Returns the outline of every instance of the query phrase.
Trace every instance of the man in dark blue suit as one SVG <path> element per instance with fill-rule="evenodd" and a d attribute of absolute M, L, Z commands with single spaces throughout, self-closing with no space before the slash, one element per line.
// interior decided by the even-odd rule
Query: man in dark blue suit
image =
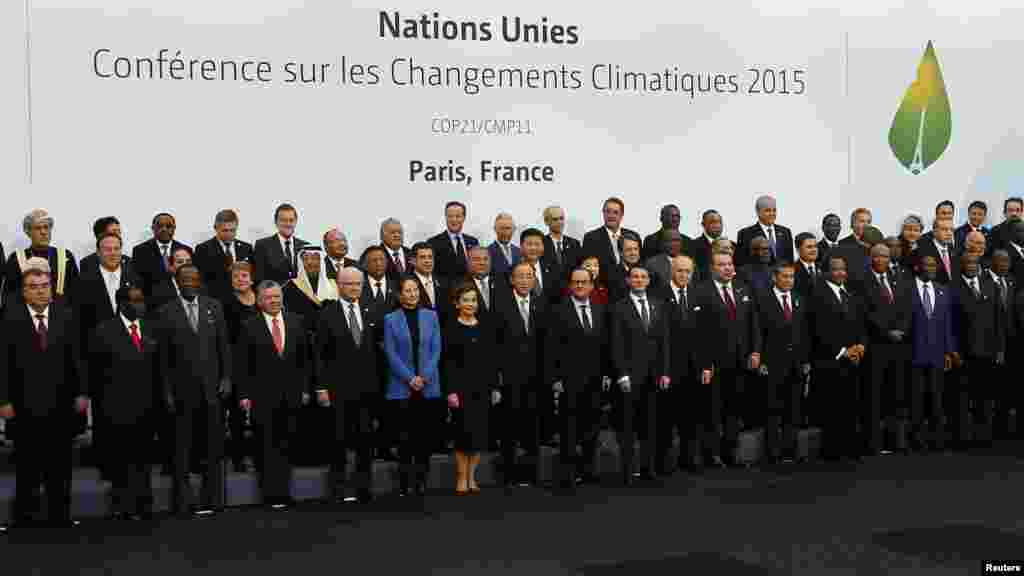
<path fill-rule="evenodd" d="M 487 249 L 491 264 L 491 272 L 496 278 L 507 279 L 512 270 L 519 261 L 520 257 L 520 248 L 511 242 L 513 234 L 516 228 L 512 215 L 501 213 L 496 218 L 494 226 L 496 239 Z"/>
<path fill-rule="evenodd" d="M 985 236 L 986 244 L 990 244 L 989 235 L 989 230 L 984 225 L 987 215 L 987 206 L 985 202 L 975 200 L 970 203 L 968 210 L 968 221 L 955 230 L 955 246 L 965 246 L 968 233 L 977 231 Z"/>
<path fill-rule="evenodd" d="M 793 237 L 789 228 L 776 224 L 777 207 L 775 197 L 765 195 L 757 198 L 755 205 L 758 221 L 750 226 L 741 230 L 737 237 L 737 252 L 738 258 L 737 265 L 742 266 L 755 260 L 751 253 L 751 244 L 754 238 L 762 237 L 768 240 L 771 263 L 782 261 L 794 261 L 794 250 Z"/>
<path fill-rule="evenodd" d="M 911 414 L 913 426 L 912 450 L 920 450 L 927 447 L 924 426 L 924 398 L 926 391 L 929 395 L 928 414 L 932 430 L 931 437 L 934 447 L 941 450 L 944 446 L 944 419 L 942 398 L 944 378 L 944 372 L 959 364 L 960 358 L 955 349 L 950 295 L 947 288 L 935 282 L 939 265 L 936 257 L 930 255 L 920 257 L 915 264 L 916 278 L 912 293 L 911 344 Z"/>
<path fill-rule="evenodd" d="M 457 201 L 450 201 L 445 205 L 446 230 L 430 238 L 428 242 L 433 249 L 435 265 L 435 273 L 451 283 L 463 278 L 468 270 L 468 252 L 470 248 L 479 244 L 478 239 L 462 232 L 467 213 L 466 205 Z"/>

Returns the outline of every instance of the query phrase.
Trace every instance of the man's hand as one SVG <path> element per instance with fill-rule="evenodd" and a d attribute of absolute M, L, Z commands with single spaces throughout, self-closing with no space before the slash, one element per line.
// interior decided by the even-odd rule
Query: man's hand
<path fill-rule="evenodd" d="M 846 356 L 850 362 L 857 363 L 858 354 L 856 348 L 857 347 L 849 347 L 846 352 Z"/>
<path fill-rule="evenodd" d="M 323 407 L 327 407 L 331 405 L 330 395 L 328 390 L 323 389 L 317 391 L 317 403 Z"/>
<path fill-rule="evenodd" d="M 671 378 L 668 376 L 661 376 L 659 379 L 659 387 L 663 390 L 668 390 L 671 386 Z"/>
<path fill-rule="evenodd" d="M 500 403 L 502 398 L 500 390 L 494 389 L 496 390 L 492 390 L 491 397 L 491 402 L 492 406 Z"/>
<path fill-rule="evenodd" d="M 768 366 L 765 364 L 761 364 L 758 370 L 758 374 L 761 376 L 767 376 L 769 372 L 768 371 Z"/>
<path fill-rule="evenodd" d="M 607 376 L 603 376 L 601 386 L 603 392 L 607 392 L 610 391 L 611 385 L 611 378 Z"/>
<path fill-rule="evenodd" d="M 803 363 L 805 364 L 801 364 L 801 375 L 805 377 L 810 374 L 812 368 L 810 363 Z"/>
<path fill-rule="evenodd" d="M 564 392 L 564 387 L 562 382 L 561 381 L 557 381 L 552 384 L 552 392 L 560 394 Z"/>
<path fill-rule="evenodd" d="M 756 352 L 750 354 L 749 361 L 750 365 L 750 369 L 755 371 L 759 369 L 760 365 L 760 354 Z"/>
<path fill-rule="evenodd" d="M 954 368 L 958 368 L 962 366 L 964 362 L 958 352 L 952 352 L 951 355 Z"/>
<path fill-rule="evenodd" d="M 708 369 L 702 371 L 702 385 L 710 385 L 712 380 L 712 376 L 713 374 L 712 370 L 706 370 Z"/>
<path fill-rule="evenodd" d="M 89 407 L 89 399 L 84 396 L 78 396 L 75 400 L 74 405 L 74 409 L 77 413 L 81 414 L 85 414 Z"/>
<path fill-rule="evenodd" d="M 944 356 L 944 371 L 949 371 L 952 369 L 953 363 L 952 357 L 949 353 Z"/>
<path fill-rule="evenodd" d="M 239 407 L 244 411 L 250 411 L 252 407 L 252 402 L 249 398 L 244 398 L 239 401 Z"/>
<path fill-rule="evenodd" d="M 996 360 L 996 364 L 999 365 L 1004 365 L 1005 363 L 1005 352 L 1003 351 L 999 351 L 1001 352 L 997 352 Z"/>
<path fill-rule="evenodd" d="M 0 406 L 0 418 L 7 420 L 15 418 L 16 413 L 14 408 L 11 403 L 7 403 Z"/>
<path fill-rule="evenodd" d="M 618 384 L 620 389 L 623 393 L 629 393 L 631 390 L 631 384 L 629 376 L 623 376 L 618 380 Z"/>
<path fill-rule="evenodd" d="M 307 392 L 303 392 L 301 396 L 301 403 L 304 405 L 308 405 L 310 401 L 311 398 L 309 393 Z"/>
<path fill-rule="evenodd" d="M 889 342 L 898 343 L 902 342 L 904 336 L 904 332 L 900 330 L 890 330 L 888 333 Z"/>
<path fill-rule="evenodd" d="M 448 408 L 457 409 L 460 407 L 459 398 L 456 393 L 450 393 L 447 397 Z"/>
<path fill-rule="evenodd" d="M 220 383 L 218 390 L 218 394 L 223 398 L 229 396 L 232 388 L 231 384 L 231 380 L 228 378 L 223 378 Z"/>

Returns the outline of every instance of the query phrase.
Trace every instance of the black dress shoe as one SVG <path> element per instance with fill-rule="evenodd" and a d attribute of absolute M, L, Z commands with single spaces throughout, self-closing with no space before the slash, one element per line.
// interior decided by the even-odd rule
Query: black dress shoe
<path fill-rule="evenodd" d="M 426 492 L 426 486 L 424 482 L 417 482 L 415 489 L 415 494 L 418 496 L 424 496 Z"/>
<path fill-rule="evenodd" d="M 56 520 L 45 523 L 48 528 L 62 529 L 71 529 L 76 528 L 81 525 L 80 521 L 67 519 L 69 520 Z"/>
<path fill-rule="evenodd" d="M 198 506 L 192 508 L 191 515 L 196 518 L 203 518 L 210 517 L 216 514 L 216 509 L 211 506 Z"/>
<path fill-rule="evenodd" d="M 368 504 L 372 502 L 374 498 L 372 493 L 368 490 L 360 490 L 357 494 L 356 498 L 356 502 L 360 504 Z"/>

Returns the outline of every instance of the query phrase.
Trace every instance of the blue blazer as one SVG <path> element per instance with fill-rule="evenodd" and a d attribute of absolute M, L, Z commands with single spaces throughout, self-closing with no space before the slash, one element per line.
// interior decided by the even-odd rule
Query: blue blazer
<path fill-rule="evenodd" d="M 508 276 L 514 266 L 517 265 L 520 259 L 520 248 L 510 242 L 510 250 L 512 261 L 508 262 L 497 241 L 494 241 L 487 249 L 490 256 L 491 264 L 491 272 L 495 277 L 504 278 Z"/>
<path fill-rule="evenodd" d="M 413 367 L 412 340 L 403 309 L 400 308 L 384 316 L 384 349 L 388 367 L 388 381 L 386 398 L 390 400 L 409 398 L 410 389 L 407 383 L 417 375 L 422 376 L 427 382 L 423 390 L 425 398 L 440 398 L 440 387 L 438 373 L 441 348 L 441 334 L 437 315 L 434 311 L 422 308 L 418 309 L 419 341 L 419 367 Z"/>
<path fill-rule="evenodd" d="M 915 279 L 911 285 L 912 295 L 912 315 L 911 330 L 912 366 L 943 369 L 945 354 L 954 352 L 956 349 L 952 326 L 953 322 L 950 290 L 944 285 L 932 281 L 932 293 L 934 297 L 932 318 L 928 319 L 925 314 L 923 302 Z"/>

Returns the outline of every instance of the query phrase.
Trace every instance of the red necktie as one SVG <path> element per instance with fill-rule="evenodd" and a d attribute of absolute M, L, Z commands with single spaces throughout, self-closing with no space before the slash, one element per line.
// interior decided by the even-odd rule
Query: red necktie
<path fill-rule="evenodd" d="M 281 330 L 278 318 L 273 318 L 272 323 L 272 332 L 273 342 L 278 355 L 280 356 L 283 352 L 283 334 Z"/>
<path fill-rule="evenodd" d="M 143 352 L 142 343 L 138 329 L 137 325 L 134 323 L 130 325 L 130 335 L 134 345 L 139 352 Z"/>
<path fill-rule="evenodd" d="M 792 310 L 789 304 L 787 294 L 783 294 L 781 295 L 783 302 L 783 309 L 784 319 L 789 323 L 792 319 Z"/>
<path fill-rule="evenodd" d="M 728 309 L 729 317 L 731 321 L 736 321 L 736 305 L 726 286 L 722 285 L 722 293 Z"/>
<path fill-rule="evenodd" d="M 37 344 L 40 350 L 44 352 L 48 349 L 48 333 L 46 325 L 44 321 L 45 317 L 43 314 L 37 314 L 36 317 L 38 323 L 36 331 L 37 340 Z"/>
<path fill-rule="evenodd" d="M 404 265 L 399 257 L 399 253 L 396 251 L 393 255 L 393 260 L 395 265 L 398 269 L 400 273 L 404 273 Z"/>

